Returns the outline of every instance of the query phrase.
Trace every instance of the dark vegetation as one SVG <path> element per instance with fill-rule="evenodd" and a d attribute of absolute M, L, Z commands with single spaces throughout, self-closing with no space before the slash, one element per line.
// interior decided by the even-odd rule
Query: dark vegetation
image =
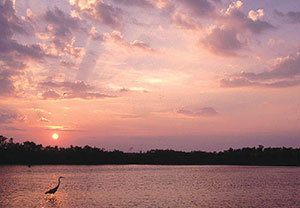
<path fill-rule="evenodd" d="M 100 164 L 151 164 L 174 165 L 263 165 L 286 166 L 300 166 L 300 149 L 287 148 L 283 147 L 279 148 L 265 148 L 261 145 L 257 147 L 237 149 L 231 149 L 220 152 L 208 152 L 198 151 L 186 152 L 170 150 L 151 150 L 146 152 L 134 153 L 125 153 L 119 150 L 109 151 L 95 147 L 85 146 L 86 147 L 72 146 L 65 148 L 54 147 L 48 146 L 44 147 L 40 144 L 38 145 L 33 142 L 15 143 L 12 138 L 10 139 L 0 135 L 0 164 L 23 164 L 27 165 L 42 164 L 81 164 L 85 165 Z"/>

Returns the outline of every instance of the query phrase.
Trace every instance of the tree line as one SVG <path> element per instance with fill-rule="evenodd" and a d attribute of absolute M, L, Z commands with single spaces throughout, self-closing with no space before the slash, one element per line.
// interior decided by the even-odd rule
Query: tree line
<path fill-rule="evenodd" d="M 83 147 L 77 146 L 71 146 L 67 148 L 47 146 L 45 147 L 40 144 L 28 141 L 21 143 L 14 142 L 12 138 L 9 139 L 3 136 L 0 136 L 0 165 L 20 164 L 27 165 L 50 164 L 90 165 L 111 164 L 146 164 L 169 165 L 263 165 L 286 166 L 300 166 L 300 148 L 290 148 L 282 147 L 270 148 L 272 147 L 264 148 L 261 144 L 257 147 L 247 147 L 239 149 L 229 149 L 224 151 L 216 152 L 193 151 L 189 152 L 169 150 L 171 149 L 164 150 L 154 149 L 146 152 L 132 153 L 127 153 L 117 150 L 111 151 L 107 151 L 103 148 L 91 147 L 87 145 Z"/>

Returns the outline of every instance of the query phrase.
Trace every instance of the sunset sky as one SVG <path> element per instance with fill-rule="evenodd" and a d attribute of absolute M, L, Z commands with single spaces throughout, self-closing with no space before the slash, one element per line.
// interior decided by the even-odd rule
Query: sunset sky
<path fill-rule="evenodd" d="M 24 0 L 6 1 L 0 0 L 0 135 L 13 138 L 18 142 L 29 140 L 39 144 L 64 146 L 77 145 L 88 145 L 127 151 L 137 151 L 157 148 L 162 149 L 218 151 L 231 147 L 256 146 L 260 145 L 300 147 L 300 0 L 248 0 L 240 1 L 218 0 L 37 0 Z M 57 140 L 51 139 L 54 132 L 60 136 Z"/>

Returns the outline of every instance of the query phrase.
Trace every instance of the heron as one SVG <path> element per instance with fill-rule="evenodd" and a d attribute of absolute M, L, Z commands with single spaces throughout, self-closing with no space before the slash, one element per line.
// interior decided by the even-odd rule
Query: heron
<path fill-rule="evenodd" d="M 45 194 L 54 194 L 58 189 L 60 185 L 60 179 L 65 177 L 60 176 L 58 179 L 58 184 L 55 188 L 48 190 L 50 191 L 45 192 Z"/>

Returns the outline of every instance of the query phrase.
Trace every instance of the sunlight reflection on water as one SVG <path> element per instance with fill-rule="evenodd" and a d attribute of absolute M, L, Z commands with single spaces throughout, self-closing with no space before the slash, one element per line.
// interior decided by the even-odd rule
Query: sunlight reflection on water
<path fill-rule="evenodd" d="M 45 205 L 42 205 L 42 208 L 47 207 L 47 205 L 51 205 L 49 206 L 52 207 L 58 208 L 62 207 L 61 202 L 59 200 L 58 201 L 54 195 L 46 195 L 44 199 L 45 199 Z"/>
<path fill-rule="evenodd" d="M 10 208 L 17 207 L 55 208 L 96 207 L 202 207 L 300 207 L 300 168 L 290 167 L 251 167 L 229 166 L 140 166 L 136 165 L 120 166 L 33 166 L 29 168 L 25 166 L 0 166 L 0 207 Z M 64 176 L 61 185 L 55 195 L 44 195 L 45 191 L 56 186 L 58 176 Z"/>

